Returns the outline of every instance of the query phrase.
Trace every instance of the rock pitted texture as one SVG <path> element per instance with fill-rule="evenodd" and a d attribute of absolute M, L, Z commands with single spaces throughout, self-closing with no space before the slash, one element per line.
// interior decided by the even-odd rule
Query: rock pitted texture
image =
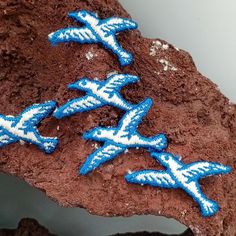
<path fill-rule="evenodd" d="M 67 85 L 84 76 L 91 78 L 105 78 L 109 73 L 114 71 L 134 74 L 140 76 L 141 81 L 122 90 L 123 95 L 129 102 L 138 103 L 148 97 L 153 99 L 154 105 L 139 129 L 141 134 L 150 136 L 160 132 L 165 132 L 169 139 L 168 151 L 181 156 L 184 163 L 188 163 L 199 160 L 214 161 L 236 168 L 236 106 L 223 96 L 214 84 L 198 72 L 190 55 L 161 40 L 151 40 L 142 37 L 139 31 L 123 33 L 118 36 L 123 47 L 134 54 L 134 64 L 121 69 L 115 56 L 97 45 L 79 45 L 72 43 L 51 47 L 46 36 L 59 28 L 76 24 L 66 16 L 68 12 L 83 9 L 95 11 L 102 18 L 113 16 L 130 17 L 116 0 L 66 0 L 62 1 L 30 0 L 5 0 L 0 2 L 0 113 L 15 115 L 31 104 L 53 99 L 61 105 L 69 99 L 83 94 L 67 90 Z M 219 202 L 222 208 L 216 216 L 211 218 L 202 218 L 196 203 L 182 191 L 174 190 L 163 190 L 127 184 L 123 176 L 130 170 L 139 170 L 145 168 L 160 168 L 144 150 L 131 150 L 86 176 L 78 176 L 77 171 L 86 158 L 95 148 L 95 143 L 83 140 L 81 135 L 85 131 L 96 126 L 115 126 L 122 115 L 122 111 L 109 107 L 105 107 L 98 110 L 81 114 L 59 121 L 50 117 L 41 124 L 40 130 L 44 135 L 57 136 L 61 139 L 59 147 L 52 155 L 46 155 L 32 145 L 12 144 L 0 150 L 0 171 L 20 177 L 34 187 L 42 190 L 51 198 L 66 207 L 85 207 L 90 213 L 106 216 L 145 214 L 163 215 L 174 218 L 191 228 L 195 235 L 236 235 L 236 215 L 236 176 L 235 171 L 228 175 L 211 177 L 200 181 L 204 192 L 210 198 Z M 88 60 L 87 53 L 94 56 Z"/>

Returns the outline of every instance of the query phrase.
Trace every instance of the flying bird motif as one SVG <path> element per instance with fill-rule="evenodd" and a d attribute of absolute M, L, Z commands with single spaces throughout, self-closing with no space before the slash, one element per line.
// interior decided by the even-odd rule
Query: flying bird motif
<path fill-rule="evenodd" d="M 142 136 L 137 132 L 137 128 L 140 123 L 142 119 L 148 112 L 152 104 L 152 99 L 147 99 L 141 103 L 137 105 L 131 110 L 127 112 L 119 122 L 118 126 L 115 128 L 107 128 L 97 127 L 83 135 L 84 139 L 88 139 L 100 142 L 104 142 L 104 145 L 100 148 L 99 148 L 87 158 L 80 170 L 80 174 L 85 175 L 92 171 L 99 166 L 104 163 L 114 158 L 118 155 L 122 153 L 128 148 L 141 148 L 150 149 L 158 151 L 162 151 L 166 148 L 167 144 L 167 140 L 165 134 L 160 134 L 156 136 L 147 138 Z"/>
<path fill-rule="evenodd" d="M 49 41 L 54 45 L 58 44 L 56 43 L 74 42 L 82 44 L 89 44 L 100 43 L 106 48 L 110 50 L 117 55 L 120 63 L 123 66 L 129 65 L 132 62 L 133 58 L 132 54 L 125 51 L 119 44 L 116 38 L 116 34 L 123 31 L 128 30 L 132 30 L 137 29 L 138 25 L 133 20 L 128 19 L 113 17 L 102 20 L 99 19 L 94 13 L 83 10 L 82 11 L 69 13 L 68 16 L 72 18 L 76 21 L 84 24 L 85 26 L 80 28 L 76 27 L 64 28 L 57 31 L 53 33 L 49 34 Z"/>
<path fill-rule="evenodd" d="M 44 137 L 40 135 L 37 129 L 37 125 L 45 118 L 51 114 L 54 110 L 56 106 L 56 102 L 52 101 L 49 101 L 42 104 L 35 104 L 27 108 L 19 115 L 15 117 L 13 116 L 8 116 L 0 115 L 0 147 L 3 147 L 7 145 L 18 141 L 22 141 L 30 143 L 35 145 L 46 153 L 52 153 L 55 149 L 58 143 L 58 139 L 56 138 Z"/>
<path fill-rule="evenodd" d="M 218 163 L 208 162 L 196 162 L 189 164 L 185 164 L 180 161 L 178 157 L 168 153 L 158 153 L 155 152 L 151 155 L 167 169 L 165 171 L 149 170 L 144 170 L 131 173 L 126 175 L 125 178 L 127 182 L 132 183 L 144 185 L 150 185 L 154 187 L 181 189 L 190 195 L 198 204 L 200 206 L 201 212 L 204 217 L 208 217 L 212 216 L 218 212 L 219 208 L 218 204 L 216 202 L 209 199 L 204 195 L 200 188 L 199 181 L 202 178 L 209 176 L 220 174 L 226 174 L 231 171 L 230 167 Z"/>
<path fill-rule="evenodd" d="M 130 104 L 123 99 L 119 92 L 122 87 L 131 83 L 137 82 L 140 79 L 136 76 L 125 74 L 117 74 L 111 76 L 105 81 L 101 81 L 90 80 L 86 78 L 81 79 L 75 83 L 69 85 L 68 88 L 71 89 L 81 90 L 87 92 L 86 96 L 78 98 L 73 99 L 68 102 L 55 110 L 54 115 L 57 119 L 61 119 L 75 114 L 87 111 L 96 109 L 103 106 L 108 105 L 119 108 L 123 110 L 129 110 L 133 108 L 133 105 Z"/>

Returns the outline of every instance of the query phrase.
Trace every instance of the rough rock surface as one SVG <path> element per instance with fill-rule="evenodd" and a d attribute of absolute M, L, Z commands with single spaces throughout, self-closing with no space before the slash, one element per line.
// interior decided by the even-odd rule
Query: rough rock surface
<path fill-rule="evenodd" d="M 141 82 L 125 87 L 122 91 L 123 96 L 130 102 L 139 103 L 147 97 L 153 98 L 154 105 L 138 130 L 144 135 L 154 135 L 160 132 L 165 132 L 169 139 L 168 151 L 180 155 L 185 163 L 201 160 L 220 162 L 235 169 L 236 161 L 236 106 L 221 94 L 216 85 L 198 72 L 190 55 L 183 50 L 179 50 L 172 45 L 166 46 L 166 42 L 147 39 L 142 37 L 139 31 L 121 33 L 118 38 L 124 48 L 134 54 L 134 64 L 121 69 L 115 56 L 97 45 L 79 45 L 72 43 L 52 47 L 46 38 L 48 34 L 62 27 L 77 24 L 65 16 L 70 11 L 85 9 L 97 12 L 101 18 L 113 16 L 130 17 L 116 0 L 66 0 L 62 1 L 52 0 L 0 0 L 0 113 L 16 115 L 29 105 L 53 99 L 62 104 L 69 99 L 83 94 L 67 90 L 67 85 L 84 76 L 91 78 L 104 78 L 111 72 L 115 71 L 129 73 L 140 76 Z M 93 214 L 108 216 L 143 214 L 161 215 L 174 218 L 191 228 L 195 235 L 236 235 L 236 215 L 236 176 L 235 171 L 228 175 L 209 177 L 200 182 L 206 196 L 220 203 L 221 209 L 217 215 L 211 218 L 203 218 L 193 200 L 182 191 L 174 190 L 163 190 L 126 184 L 124 177 L 128 170 L 139 170 L 145 168 L 161 169 L 144 150 L 131 150 L 86 176 L 78 176 L 77 171 L 85 159 L 95 148 L 95 143 L 83 140 L 81 136 L 83 132 L 98 125 L 103 126 L 115 126 L 123 114 L 120 110 L 109 107 L 105 107 L 95 111 L 84 113 L 59 121 L 50 117 L 41 124 L 40 130 L 44 135 L 57 136 L 61 139 L 59 147 L 52 155 L 46 155 L 32 145 L 12 144 L 0 150 L 0 171 L 20 177 L 34 187 L 42 190 L 52 199 L 66 207 L 83 207 Z M 88 61 L 86 55 L 89 51 L 95 56 Z"/>
<path fill-rule="evenodd" d="M 0 229 L 0 236 L 57 236 L 49 233 L 49 231 L 39 224 L 36 220 L 30 219 L 22 219 L 19 223 L 17 229 Z"/>

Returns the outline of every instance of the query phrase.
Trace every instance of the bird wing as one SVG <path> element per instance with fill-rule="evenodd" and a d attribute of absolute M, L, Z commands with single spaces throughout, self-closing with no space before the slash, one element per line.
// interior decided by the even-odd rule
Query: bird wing
<path fill-rule="evenodd" d="M 126 175 L 125 178 L 127 182 L 132 183 L 144 185 L 150 185 L 154 187 L 169 188 L 173 188 L 177 187 L 177 185 L 175 181 L 168 173 L 164 171 L 148 170 L 141 170 L 143 171 L 139 171 L 132 173 Z"/>
<path fill-rule="evenodd" d="M 38 124 L 41 120 L 45 118 L 51 113 L 52 113 L 56 106 L 56 102 L 54 101 L 50 101 L 40 104 L 35 104 L 25 109 L 20 115 L 16 117 L 16 121 L 15 126 L 19 129 L 23 129 L 27 127 L 32 127 Z"/>
<path fill-rule="evenodd" d="M 0 148 L 5 146 L 16 141 L 16 140 L 9 135 L 3 130 L 0 129 Z"/>
<path fill-rule="evenodd" d="M 80 98 L 76 98 L 71 100 L 65 104 L 55 110 L 54 115 L 57 119 L 62 119 L 62 118 L 70 116 L 74 114 L 83 112 L 95 109 L 101 106 L 102 106 L 102 102 L 92 96 L 88 95 L 85 96 Z"/>
<path fill-rule="evenodd" d="M 108 93 L 112 93 L 115 91 L 113 90 L 118 91 L 124 86 L 128 84 L 137 82 L 140 79 L 136 76 L 127 74 L 115 74 L 117 75 L 113 75 L 110 77 L 105 81 L 104 82 L 105 86 L 104 87 L 104 92 Z"/>
<path fill-rule="evenodd" d="M 102 30 L 107 33 L 116 32 L 114 33 L 120 32 L 126 30 L 130 30 L 137 29 L 138 26 L 137 23 L 129 19 L 120 18 L 114 17 L 110 18 L 107 19 L 103 20 L 102 20 L 100 25 L 101 29 Z"/>
<path fill-rule="evenodd" d="M 137 127 L 140 123 L 143 117 L 146 116 L 146 115 L 150 108 L 152 104 L 152 100 L 148 98 L 139 104 L 134 107 L 135 108 L 131 110 L 126 113 L 119 123 L 118 128 L 117 127 L 118 131 L 117 134 L 122 137 L 129 137 L 135 132 L 136 132 Z"/>
<path fill-rule="evenodd" d="M 90 29 L 86 27 L 77 28 L 75 27 L 71 27 L 69 28 L 64 28 L 57 31 L 49 35 L 49 41 L 54 45 L 55 45 L 60 42 L 71 42 L 84 43 L 97 43 L 97 39 L 96 37 Z"/>
<path fill-rule="evenodd" d="M 80 170 L 80 174 L 85 175 L 97 168 L 104 163 L 114 158 L 121 153 L 125 151 L 126 148 L 122 147 L 119 146 L 109 142 L 106 142 L 103 147 L 99 148 L 88 157 L 83 165 Z"/>
<path fill-rule="evenodd" d="M 219 174 L 225 174 L 230 172 L 230 168 L 221 164 L 212 162 L 196 162 L 194 163 L 193 163 L 186 165 L 180 169 L 180 170 L 185 177 L 192 179 L 199 179 L 208 176 Z"/>

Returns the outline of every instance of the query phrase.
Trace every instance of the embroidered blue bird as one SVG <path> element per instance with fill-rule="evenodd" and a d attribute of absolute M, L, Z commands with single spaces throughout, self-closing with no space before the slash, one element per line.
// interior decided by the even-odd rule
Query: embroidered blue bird
<path fill-rule="evenodd" d="M 128 30 L 132 30 L 137 29 L 138 25 L 133 21 L 129 19 L 119 18 L 113 17 L 102 20 L 99 19 L 94 13 L 83 10 L 82 11 L 69 13 L 68 16 L 72 18 L 78 22 L 82 23 L 86 26 L 80 28 L 74 27 L 67 28 L 61 29 L 49 35 L 49 40 L 54 46 L 58 43 L 70 42 L 74 42 L 82 44 L 89 44 L 100 43 L 106 48 L 110 50 L 117 55 L 120 63 L 123 66 L 129 65 L 132 62 L 133 58 L 132 54 L 125 51 L 119 44 L 116 39 L 116 34 L 123 31 Z"/>
<path fill-rule="evenodd" d="M 13 116 L 8 116 L 0 115 L 0 147 L 3 147 L 7 145 L 18 141 L 22 141 L 34 144 L 46 153 L 52 153 L 55 149 L 58 143 L 58 139 L 56 138 L 44 137 L 40 135 L 37 129 L 37 126 L 41 120 L 42 120 L 52 113 L 56 106 L 56 102 L 52 101 L 49 101 L 42 104 L 35 104 L 27 108 L 19 115 L 15 117 Z"/>
<path fill-rule="evenodd" d="M 137 82 L 140 79 L 136 76 L 125 74 L 119 74 L 110 76 L 107 80 L 103 81 L 99 81 L 91 80 L 84 78 L 68 86 L 69 89 L 73 89 L 85 91 L 87 94 L 83 97 L 73 99 L 68 102 L 55 110 L 54 115 L 57 119 L 62 119 L 62 118 L 70 116 L 74 114 L 96 109 L 103 106 L 108 105 L 119 108 L 125 110 L 130 110 L 133 106 L 123 99 L 119 92 L 122 87 L 128 84 Z"/>
<path fill-rule="evenodd" d="M 161 151 L 166 148 L 167 144 L 167 140 L 165 134 L 160 134 L 154 137 L 149 138 L 141 136 L 137 131 L 137 128 L 140 123 L 142 119 L 148 112 L 152 104 L 152 99 L 147 99 L 138 105 L 137 105 L 131 110 L 126 113 L 120 121 L 117 128 L 107 128 L 97 127 L 83 135 L 84 139 L 88 139 L 100 142 L 104 142 L 104 146 L 98 149 L 88 157 L 83 165 L 80 170 L 80 174 L 85 175 L 109 160 L 114 159 L 118 155 L 125 151 L 128 148 L 138 148 L 136 147 L 151 149 L 158 151 Z"/>
<path fill-rule="evenodd" d="M 218 204 L 216 202 L 209 199 L 203 194 L 200 188 L 199 181 L 202 178 L 218 174 L 226 174 L 231 171 L 230 167 L 218 163 L 206 162 L 197 162 L 189 164 L 185 164 L 179 160 L 179 158 L 168 153 L 157 153 L 153 152 L 151 156 L 163 165 L 166 169 L 165 171 L 149 170 L 144 170 L 125 175 L 127 176 L 124 178 L 130 183 L 134 183 L 144 185 L 150 185 L 154 187 L 182 189 L 192 197 L 199 205 L 203 216 L 206 217 L 212 216 L 218 212 L 219 208 Z"/>

